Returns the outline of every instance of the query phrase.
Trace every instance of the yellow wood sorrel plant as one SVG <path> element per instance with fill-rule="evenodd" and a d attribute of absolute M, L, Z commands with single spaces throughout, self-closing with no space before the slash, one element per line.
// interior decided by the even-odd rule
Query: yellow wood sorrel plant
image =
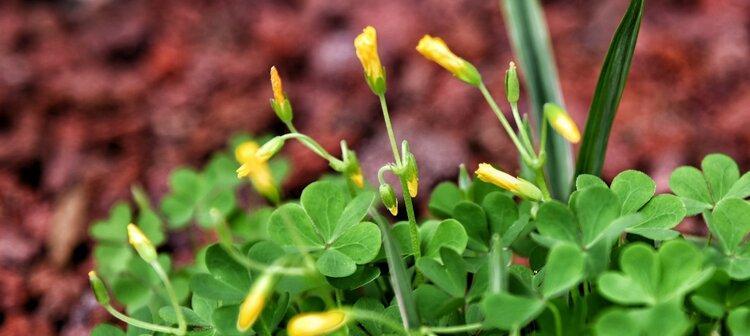
<path fill-rule="evenodd" d="M 394 160 L 378 170 L 378 187 L 365 184 L 356 154 L 342 140 L 340 158 L 294 127 L 292 105 L 276 68 L 271 68 L 272 108 L 288 129 L 288 134 L 258 140 L 243 135 L 231 140 L 231 151 L 217 154 L 203 170 L 177 169 L 170 177 L 171 190 L 156 210 L 141 189 L 134 189 L 135 211 L 125 202 L 113 207 L 110 218 L 92 225 L 97 269 L 88 275 L 97 301 L 127 326 L 127 335 L 434 335 L 438 334 L 659 335 L 750 333 L 750 246 L 744 239 L 750 230 L 750 179 L 729 156 L 709 154 L 699 168 L 679 167 L 670 178 L 671 194 L 657 194 L 654 180 L 633 169 L 618 174 L 609 185 L 596 176 L 603 160 L 603 151 L 628 69 L 644 3 L 634 0 L 616 33 L 602 71 L 584 137 L 558 101 L 539 105 L 536 132 L 518 109 L 520 85 L 515 65 L 511 63 L 505 76 L 505 97 L 511 112 L 508 119 L 472 64 L 453 53 L 442 39 L 426 35 L 418 42 L 417 51 L 481 92 L 518 151 L 525 173 L 519 178 L 485 162 L 477 166 L 474 180 L 462 164 L 456 183 L 444 182 L 435 187 L 429 198 L 430 214 L 418 219 L 411 200 L 418 196 L 419 178 L 418 161 L 405 139 L 399 146 L 388 112 L 386 72 L 378 57 L 376 29 L 368 26 L 354 41 L 354 49 L 363 66 L 365 81 L 380 102 Z M 288 140 L 297 140 L 329 163 L 337 174 L 306 186 L 299 200 L 283 199 L 278 185 L 289 168 L 277 154 Z M 531 80 L 550 81 L 537 76 L 541 67 L 553 72 L 548 62 L 534 57 L 542 22 L 537 1 L 506 0 L 503 4 L 507 14 L 523 16 L 510 21 L 524 71 L 536 73 Z M 174 268 L 169 253 L 162 247 L 168 235 L 193 223 L 215 233 L 216 243 L 197 248 L 194 265 Z M 552 136 L 574 143 L 583 139 L 576 178 L 550 170 L 549 158 L 564 164 L 565 152 L 551 140 Z M 710 233 L 705 237 L 686 237 L 673 229 L 687 216 L 701 215 Z M 236 197 L 247 181 L 270 205 L 249 211 L 238 207 Z M 391 225 L 378 209 L 377 197 L 394 217 L 399 211 L 400 193 L 407 219 Z M 126 335 L 120 328 L 105 323 L 95 328 L 93 335 Z M 399 193 L 384 180 L 385 173 L 397 176 Z M 539 92 L 533 99 L 544 97 L 545 84 L 527 83 Z"/>

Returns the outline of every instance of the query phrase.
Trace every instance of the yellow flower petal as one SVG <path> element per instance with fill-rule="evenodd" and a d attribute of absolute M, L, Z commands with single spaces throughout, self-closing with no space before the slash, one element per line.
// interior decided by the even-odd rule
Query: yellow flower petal
<path fill-rule="evenodd" d="M 326 312 L 312 313 L 305 313 L 297 315 L 290 320 L 287 327 L 288 335 L 291 336 L 314 336 L 328 334 L 342 327 L 347 322 L 347 313 L 341 310 L 331 310 Z"/>
<path fill-rule="evenodd" d="M 365 74 L 373 80 L 384 77 L 383 68 L 377 50 L 377 33 L 373 26 L 368 26 L 355 38 L 354 43 L 356 54 L 360 61 L 364 69 Z"/>
<path fill-rule="evenodd" d="M 283 92 L 283 88 L 281 79 L 275 66 L 272 66 L 270 72 L 270 77 L 274 98 L 276 102 L 279 106 L 283 106 L 285 101 L 285 97 Z"/>

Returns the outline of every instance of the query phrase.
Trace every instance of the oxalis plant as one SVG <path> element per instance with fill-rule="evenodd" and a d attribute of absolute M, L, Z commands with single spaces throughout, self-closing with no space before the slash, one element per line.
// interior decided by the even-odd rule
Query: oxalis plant
<path fill-rule="evenodd" d="M 400 144 L 391 126 L 386 97 L 386 72 L 378 57 L 376 29 L 368 26 L 354 41 L 354 49 L 364 69 L 364 79 L 380 103 L 394 161 L 379 168 L 377 187 L 366 184 L 355 152 L 342 141 L 338 157 L 294 127 L 292 106 L 276 68 L 271 68 L 272 108 L 289 130 L 286 134 L 268 138 L 234 137 L 228 151 L 217 153 L 203 170 L 178 169 L 170 175 L 170 190 L 156 209 L 143 191 L 133 188 L 134 207 L 125 202 L 114 206 L 109 218 L 92 225 L 97 269 L 89 274 L 96 300 L 109 312 L 127 325 L 127 332 L 107 323 L 95 327 L 93 335 L 417 335 L 462 334 L 623 335 L 750 334 L 750 245 L 744 240 L 750 229 L 750 173 L 741 174 L 734 160 L 720 153 L 706 156 L 699 167 L 680 167 L 672 173 L 669 184 L 672 193 L 657 194 L 655 181 L 638 170 L 623 171 L 607 184 L 599 176 L 609 132 L 629 68 L 643 10 L 643 1 L 633 0 L 615 34 L 603 66 L 583 136 L 563 107 L 540 7 L 536 1 L 510 0 L 501 3 L 530 93 L 531 118 L 519 112 L 520 82 L 514 63 L 506 71 L 504 97 L 510 112 L 507 117 L 472 64 L 454 54 L 442 39 L 425 34 L 415 49 L 479 91 L 518 151 L 522 168 L 520 176 L 511 175 L 486 162 L 477 166 L 473 177 L 462 164 L 456 181 L 438 183 L 429 196 L 429 213 L 418 219 L 412 202 L 419 192 L 419 163 L 405 139 Z M 305 187 L 299 199 L 285 199 L 279 187 L 289 165 L 277 154 L 288 141 L 298 141 L 329 163 L 335 173 Z M 194 263 L 176 268 L 164 244 L 169 239 L 195 246 Z M 708 225 L 706 237 L 687 237 L 674 228 L 688 216 Z M 269 204 L 249 211 L 238 206 L 238 195 L 249 191 L 247 183 Z M 203 240 L 191 241 L 178 231 L 195 224 L 208 235 Z M 378 209 L 381 203 L 393 217 L 404 208 L 405 220 L 393 223 Z M 582 141 L 575 171 L 569 144 Z M 385 179 L 386 174 L 396 176 L 398 193 Z"/>

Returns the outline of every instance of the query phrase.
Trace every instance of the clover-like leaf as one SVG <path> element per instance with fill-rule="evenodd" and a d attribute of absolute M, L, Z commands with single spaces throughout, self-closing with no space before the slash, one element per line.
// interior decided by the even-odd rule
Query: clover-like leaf
<path fill-rule="evenodd" d="M 423 256 L 430 257 L 437 257 L 441 248 L 446 247 L 450 248 L 460 254 L 465 250 L 468 240 L 468 236 L 465 229 L 459 222 L 454 219 L 449 219 L 439 222 L 429 222 L 424 224 L 420 229 L 420 235 L 424 243 L 423 252 Z"/>
<path fill-rule="evenodd" d="M 737 253 L 744 238 L 750 231 L 750 204 L 742 199 L 730 198 L 719 202 L 711 214 L 707 216 L 709 229 L 714 236 L 720 241 L 723 251 L 728 255 L 732 255 Z"/>
<path fill-rule="evenodd" d="M 453 212 L 453 217 L 461 223 L 467 231 L 469 248 L 478 251 L 486 252 L 488 250 L 489 230 L 485 213 L 482 207 L 472 202 L 466 201 L 462 201 L 455 206 Z"/>
<path fill-rule="evenodd" d="M 621 215 L 634 213 L 646 204 L 654 195 L 656 187 L 656 183 L 648 176 L 641 172 L 633 170 L 627 170 L 617 175 L 613 180 L 611 185 L 611 189 L 618 197 L 621 203 Z"/>
<path fill-rule="evenodd" d="M 701 163 L 701 167 L 706 180 L 710 189 L 711 195 L 715 203 L 722 199 L 732 187 L 740 178 L 740 174 L 739 169 L 734 160 L 727 156 L 722 154 L 710 154 L 705 157 Z"/>
<path fill-rule="evenodd" d="M 662 195 L 658 195 L 654 197 L 640 209 L 641 221 L 637 224 L 627 229 L 628 232 L 640 235 L 655 240 L 665 240 L 674 238 L 680 234 L 672 229 L 680 223 L 687 213 L 684 204 L 677 196 L 666 194 Z"/>
<path fill-rule="evenodd" d="M 597 335 L 613 336 L 626 335 L 638 335 L 653 336 L 672 335 L 676 336 L 685 334 L 690 326 L 690 322 L 681 309 L 678 302 L 669 302 L 667 303 L 661 303 L 651 307 L 635 309 L 612 309 L 607 311 L 599 317 L 595 325 L 594 329 Z"/>
<path fill-rule="evenodd" d="M 731 311 L 727 319 L 727 325 L 732 335 L 741 336 L 746 336 L 750 335 L 750 308 L 746 307 L 739 307 Z"/>
<path fill-rule="evenodd" d="M 582 231 L 582 243 L 585 245 L 591 243 L 605 231 L 621 213 L 620 206 L 617 196 L 611 190 L 601 187 L 591 187 L 580 191 L 574 205 L 575 213 Z"/>
<path fill-rule="evenodd" d="M 482 202 L 482 207 L 486 215 L 491 234 L 492 233 L 498 233 L 504 238 L 506 231 L 519 219 L 519 213 L 518 206 L 514 200 L 509 196 L 502 192 L 492 192 L 485 196 Z"/>
<path fill-rule="evenodd" d="M 453 249 L 447 248 L 442 248 L 440 252 L 442 263 L 430 258 L 422 258 L 418 260 L 416 266 L 426 277 L 436 285 L 453 296 L 459 298 L 463 297 L 466 291 L 466 278 L 467 274 L 463 259 Z"/>
<path fill-rule="evenodd" d="M 591 187 L 608 187 L 606 183 L 602 179 L 597 176 L 589 174 L 581 174 L 577 176 L 575 184 L 577 190 L 580 190 Z"/>
<path fill-rule="evenodd" d="M 93 224 L 90 230 L 91 236 L 99 241 L 103 241 L 119 243 L 127 243 L 127 226 L 131 221 L 131 211 L 129 206 L 124 203 L 118 203 L 110 210 L 110 214 L 108 220 L 99 221 Z"/>
<path fill-rule="evenodd" d="M 269 220 L 269 237 L 275 242 L 283 246 L 315 252 L 318 258 L 316 264 L 322 274 L 332 277 L 344 277 L 355 273 L 357 264 L 364 264 L 374 259 L 379 251 L 381 242 L 380 230 L 375 224 L 361 221 L 374 200 L 374 195 L 371 191 L 362 193 L 349 202 L 341 186 L 331 181 L 320 181 L 309 185 L 303 192 L 301 206 L 296 204 L 285 204 L 274 211 Z"/>
<path fill-rule="evenodd" d="M 542 204 L 537 213 L 536 225 L 537 229 L 542 235 L 559 241 L 580 244 L 580 231 L 573 213 L 567 206 L 557 201 L 550 201 Z"/>
<path fill-rule="evenodd" d="M 565 292 L 582 280 L 584 276 L 585 259 L 585 255 L 577 245 L 563 243 L 556 245 L 550 250 L 545 268 L 545 275 L 542 287 L 542 293 L 545 298 L 551 298 Z"/>
<path fill-rule="evenodd" d="M 461 190 L 454 183 L 448 182 L 442 182 L 435 187 L 431 193 L 428 208 L 432 214 L 440 218 L 447 218 L 452 216 L 453 209 L 457 203 L 463 200 L 465 196 Z"/>
<path fill-rule="evenodd" d="M 712 201 L 709 192 L 708 185 L 701 171 L 693 167 L 682 166 L 676 169 L 670 177 L 669 185 L 673 193 L 681 198 L 686 208 L 688 215 L 693 215 L 707 209 L 712 208 Z"/>
<path fill-rule="evenodd" d="M 603 296 L 612 301 L 623 304 L 644 304 L 653 305 L 679 298 L 708 279 L 713 272 L 713 268 L 703 268 L 703 256 L 694 246 L 687 242 L 679 240 L 674 240 L 663 244 L 657 252 L 644 244 L 636 243 L 625 248 L 622 253 L 620 263 L 622 273 L 616 272 L 607 272 L 601 275 L 598 280 L 598 287 Z"/>
<path fill-rule="evenodd" d="M 218 244 L 213 244 L 206 250 L 205 259 L 205 263 L 208 270 L 215 279 L 226 283 L 242 292 L 246 292 L 250 288 L 251 282 L 251 278 L 247 269 L 236 261 Z"/>
<path fill-rule="evenodd" d="M 500 293 L 487 296 L 482 302 L 482 307 L 485 317 L 485 326 L 492 328 L 497 328 L 503 330 L 513 330 L 518 329 L 526 325 L 543 311 L 545 303 L 539 299 L 520 296 L 507 293 Z"/>

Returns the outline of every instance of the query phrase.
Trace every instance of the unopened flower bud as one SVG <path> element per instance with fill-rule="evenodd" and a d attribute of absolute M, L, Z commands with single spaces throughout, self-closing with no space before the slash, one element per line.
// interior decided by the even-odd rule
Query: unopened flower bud
<path fill-rule="evenodd" d="M 519 81 L 517 74 L 516 66 L 514 62 L 510 62 L 509 67 L 505 75 L 505 89 L 506 97 L 509 103 L 517 103 L 519 99 L 520 95 Z"/>
<path fill-rule="evenodd" d="M 375 29 L 371 26 L 367 26 L 362 33 L 355 38 L 354 43 L 356 54 L 360 61 L 364 69 L 365 77 L 368 84 L 372 90 L 376 95 L 380 95 L 384 94 L 386 89 L 385 80 L 385 72 L 380 60 L 377 49 L 377 34 Z"/>
<path fill-rule="evenodd" d="M 412 153 L 408 153 L 406 157 L 406 163 L 405 178 L 407 183 L 407 187 L 409 194 L 412 198 L 416 197 L 418 193 L 418 185 L 419 179 L 418 172 L 418 168 L 416 159 Z"/>
<path fill-rule="evenodd" d="M 539 200 L 542 198 L 542 194 L 538 187 L 527 181 L 513 176 L 496 169 L 490 165 L 485 163 L 481 163 L 475 173 L 479 179 L 485 182 L 490 183 L 507 190 L 521 197 L 533 200 Z"/>
<path fill-rule="evenodd" d="M 478 86 L 481 82 L 481 76 L 477 70 L 472 64 L 457 56 L 451 51 L 442 39 L 428 35 L 425 35 L 419 42 L 416 50 L 426 58 L 435 62 L 463 81 L 474 86 Z"/>
<path fill-rule="evenodd" d="M 545 116 L 554 130 L 564 138 L 572 143 L 579 143 L 581 136 L 580 131 L 575 123 L 566 111 L 559 105 L 552 103 L 546 103 L 543 108 Z"/>
<path fill-rule="evenodd" d="M 284 145 L 285 141 L 282 137 L 276 136 L 267 142 L 263 145 L 255 152 L 255 156 L 260 162 L 264 162 L 268 161 L 271 157 L 280 151 Z"/>
<path fill-rule="evenodd" d="M 270 75 L 273 94 L 274 98 L 271 99 L 271 104 L 272 108 L 279 118 L 281 120 L 286 123 L 291 122 L 293 115 L 291 105 L 289 101 L 286 97 L 283 91 L 283 87 L 281 79 L 276 68 L 272 67 L 270 71 Z"/>
<path fill-rule="evenodd" d="M 390 212 L 394 216 L 396 216 L 398 212 L 398 202 L 394 191 L 392 187 L 386 183 L 382 183 L 379 188 L 379 192 L 381 200 L 384 205 Z"/>
<path fill-rule="evenodd" d="M 252 286 L 246 297 L 240 306 L 239 311 L 236 328 L 241 332 L 248 330 L 257 320 L 260 316 L 264 308 L 269 295 L 271 294 L 275 278 L 275 274 L 268 272 L 264 272 L 261 276 Z"/>
<path fill-rule="evenodd" d="M 334 309 L 325 312 L 305 313 L 294 316 L 289 322 L 287 326 L 287 331 L 289 336 L 315 336 L 328 334 L 333 332 L 344 326 L 348 320 L 348 315 L 346 311 L 339 309 Z"/>
<path fill-rule="evenodd" d="M 131 223 L 127 227 L 129 243 L 131 244 L 143 260 L 149 263 L 156 261 L 157 257 L 157 253 L 154 246 L 151 242 L 140 229 L 136 225 Z"/>
<path fill-rule="evenodd" d="M 110 299 L 107 289 L 102 281 L 94 271 L 90 271 L 88 274 L 91 286 L 94 293 L 96 299 L 98 303 L 102 305 L 106 305 L 109 303 Z"/>
<path fill-rule="evenodd" d="M 350 150 L 346 150 L 345 158 L 346 166 L 344 170 L 345 175 L 349 178 L 352 183 L 359 188 L 364 188 L 364 181 L 361 168 L 355 152 Z"/>

